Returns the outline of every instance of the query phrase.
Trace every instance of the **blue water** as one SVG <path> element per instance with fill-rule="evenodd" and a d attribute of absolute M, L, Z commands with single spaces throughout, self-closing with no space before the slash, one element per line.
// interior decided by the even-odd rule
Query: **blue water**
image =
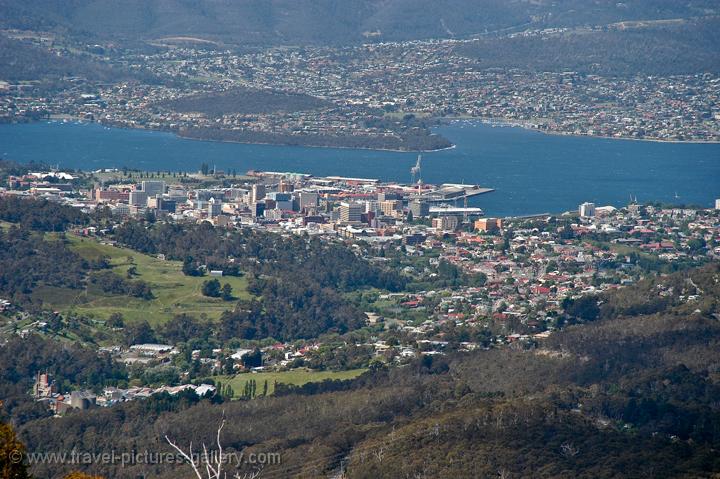
<path fill-rule="evenodd" d="M 584 201 L 621 206 L 633 195 L 641 202 L 652 201 L 695 204 L 711 207 L 720 195 L 720 144 L 683 144 L 547 135 L 523 129 L 458 122 L 439 128 L 440 132 L 456 144 L 457 148 L 423 154 L 422 179 L 428 183 L 468 182 L 496 189 L 493 193 L 474 198 L 470 204 L 482 207 L 488 215 L 520 215 L 571 210 Z M 181 139 L 171 134 L 139 130 L 109 129 L 96 124 L 35 123 L 14 125 L 0 125 L 0 157 L 22 162 L 35 161 L 88 170 L 111 167 L 127 167 L 151 170 L 197 171 L 203 161 L 224 170 L 236 169 L 239 174 L 250 169 L 364 177 L 410 182 L 410 167 L 415 163 L 417 154 L 380 151 L 235 144 Z"/>

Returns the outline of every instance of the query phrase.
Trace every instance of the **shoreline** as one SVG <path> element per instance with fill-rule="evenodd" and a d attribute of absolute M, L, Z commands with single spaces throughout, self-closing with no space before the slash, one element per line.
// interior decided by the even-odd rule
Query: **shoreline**
<path fill-rule="evenodd" d="M 124 126 L 96 121 L 91 121 L 67 115 L 60 115 L 53 118 L 45 118 L 36 120 L 0 122 L 0 126 L 4 125 L 42 123 L 66 123 L 66 120 L 77 123 L 86 124 L 96 124 L 104 127 L 130 130 L 158 132 L 171 134 L 181 139 L 219 143 L 229 143 L 251 145 L 318 148 L 325 149 L 380 151 L 396 153 L 431 153 L 455 149 L 458 145 L 454 143 L 447 147 L 427 150 L 406 150 L 387 148 L 380 148 L 349 146 L 327 146 L 321 145 L 277 143 L 225 140 L 195 137 L 183 135 L 178 131 L 159 128 L 153 128 Z M 519 128 L 525 130 L 547 135 L 580 138 L 590 138 L 610 140 L 619 140 L 673 144 L 682 144 L 715 145 L 720 144 L 720 140 L 685 140 L 654 138 L 638 138 L 583 134 L 539 129 L 532 123 L 502 118 L 474 117 L 434 117 L 441 123 L 440 127 L 455 123 L 479 123 L 493 127 Z"/>
<path fill-rule="evenodd" d="M 720 144 L 720 140 L 685 140 L 654 138 L 643 138 L 623 137 L 600 135 L 581 134 L 559 131 L 537 129 L 534 124 L 529 122 L 524 123 L 520 121 L 502 118 L 474 117 L 440 117 L 439 121 L 447 121 L 447 123 L 474 122 L 479 122 L 485 125 L 513 128 L 519 128 L 524 130 L 536 132 L 547 135 L 574 137 L 577 138 L 591 138 L 615 140 L 640 141 L 671 144 L 709 144 L 713 145 Z"/>
<path fill-rule="evenodd" d="M 171 132 L 163 130 L 146 130 L 151 131 L 162 131 L 173 134 L 179 138 L 196 141 L 253 145 L 275 146 L 294 147 L 302 147 L 324 149 L 342 149 L 353 150 L 380 151 L 398 153 L 429 153 L 442 151 L 456 148 L 456 143 L 448 147 L 429 150 L 403 150 L 384 148 L 356 147 L 346 146 L 333 146 L 311 145 L 303 145 L 280 143 L 254 142 L 249 142 L 229 140 L 205 139 L 182 135 L 176 132 Z"/>
<path fill-rule="evenodd" d="M 18 122 L 8 122 L 3 124 L 53 123 L 55 122 L 64 124 L 70 122 L 84 124 L 94 124 L 108 128 L 116 128 L 126 130 L 144 131 L 166 133 L 171 134 L 180 139 L 217 143 L 227 143 L 249 145 L 278 146 L 289 147 L 301 147 L 327 149 L 337 149 L 379 151 L 398 153 L 430 153 L 453 149 L 458 146 L 453 143 L 448 147 L 429 150 L 405 150 L 386 148 L 356 147 L 352 146 L 331 146 L 278 143 L 225 140 L 206 138 L 199 138 L 191 136 L 183 135 L 179 131 L 159 128 L 154 128 L 123 126 L 114 124 L 110 124 L 99 121 L 91 121 L 67 115 L 60 117 L 41 119 L 36 121 Z"/>

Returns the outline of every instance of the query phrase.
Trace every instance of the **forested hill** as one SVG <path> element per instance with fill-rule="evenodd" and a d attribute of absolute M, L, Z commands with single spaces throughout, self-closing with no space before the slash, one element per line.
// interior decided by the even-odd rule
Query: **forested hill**
<path fill-rule="evenodd" d="M 606 0 L 544 0 L 532 2 L 523 0 L 364 0 L 342 1 L 320 0 L 199 0 L 190 2 L 183 0 L 87 0 L 81 1 L 35 0 L 31 2 L 15 0 L 0 0 L 0 26 L 7 28 L 68 31 L 76 35 L 130 40 L 159 38 L 173 36 L 187 36 L 239 45 L 300 44 L 346 44 L 377 40 L 388 41 L 460 37 L 491 32 L 503 32 L 515 29 L 560 27 L 604 24 L 628 20 L 646 20 L 696 17 L 718 13 L 717 2 L 710 0 L 628 0 L 621 2 Z"/>
<path fill-rule="evenodd" d="M 19 427 L 21 437 L 31 451 L 170 450 L 161 438 L 165 433 L 182 444 L 214 441 L 216 426 L 224 412 L 228 422 L 222 436 L 227 451 L 280 452 L 283 464 L 266 467 L 265 477 L 328 477 L 343 469 L 348 478 L 406 477 L 605 478 L 682 478 L 716 477 L 720 470 L 720 404 L 720 357 L 717 353 L 720 342 L 720 267 L 716 264 L 660 278 L 648 279 L 634 286 L 577 303 L 566 302 L 566 321 L 573 324 L 532 348 L 500 348 L 446 356 L 426 356 L 403 368 L 375 368 L 351 383 L 332 383 L 289 390 L 275 396 L 215 405 L 205 401 L 191 405 L 183 399 L 156 398 L 59 418 L 30 421 Z M 135 465 L 121 470 L 126 475 L 143 473 L 158 478 L 174 478 L 183 473 L 175 467 Z M 34 470 L 39 478 L 64 472 L 38 465 Z M 118 468 L 99 466 L 91 471 L 118 478 Z"/>
<path fill-rule="evenodd" d="M 720 58 L 717 53 L 720 48 L 720 17 L 665 23 L 653 23 L 625 28 L 604 29 L 591 31 L 582 29 L 540 36 L 533 35 L 510 38 L 482 38 L 475 41 L 462 43 L 457 48 L 457 52 L 478 61 L 484 68 L 518 68 L 537 71 L 566 71 L 613 76 L 652 75 L 670 75 L 708 73 L 720 73 Z"/>

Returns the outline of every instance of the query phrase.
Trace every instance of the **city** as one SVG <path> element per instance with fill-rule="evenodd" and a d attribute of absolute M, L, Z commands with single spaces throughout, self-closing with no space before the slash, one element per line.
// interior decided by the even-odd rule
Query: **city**
<path fill-rule="evenodd" d="M 98 0 L 44 1 L 0 0 L 0 479 L 411 479 L 450 478 L 465 479 L 719 479 L 720 467 L 720 6 L 717 0 L 352 0 Z"/>
<path fill-rule="evenodd" d="M 111 233 L 125 222 L 137 220 L 183 224 L 205 223 L 224 230 L 251 229 L 259 232 L 341 243 L 369 263 L 391 263 L 415 284 L 413 290 L 395 293 L 361 292 L 366 331 L 352 340 L 343 336 L 322 340 L 267 343 L 247 341 L 238 349 L 216 348 L 207 352 L 195 349 L 191 353 L 208 377 L 217 374 L 290 370 L 307 367 L 324 369 L 351 348 L 353 360 L 344 367 L 351 371 L 378 361 L 404 364 L 420 356 L 489 348 L 538 346 L 563 324 L 568 302 L 635 284 L 651 271 L 670 271 L 682 265 L 700 265 L 720 258 L 720 199 L 715 210 L 631 204 L 623 208 L 582 203 L 576 210 L 559 215 L 501 218 L 486 218 L 480 208 L 456 206 L 472 194 L 492 194 L 492 190 L 471 185 L 431 185 L 422 183 L 420 165 L 413 168 L 416 184 L 383 183 L 373 179 L 313 176 L 308 174 L 250 171 L 244 177 L 212 170 L 207 165 L 193 174 L 107 170 L 90 173 L 30 172 L 22 176 L 9 175 L 0 196 L 61 203 L 90 214 L 108 214 L 104 227 L 84 226 L 71 232 L 79 238 L 118 248 L 128 246 Z M 184 344 L 106 344 L 99 350 L 139 369 L 173 365 Z M 37 321 L 25 313 L 16 314 L 11 300 L 3 299 L 3 309 L 8 322 L 0 330 L 24 335 L 52 333 L 51 321 Z M 106 393 L 112 398 L 134 398 L 168 390 L 173 395 L 190 387 L 214 392 L 214 385 L 185 383 L 144 390 Z M 221 280 L 237 273 L 198 263 L 199 274 Z M 703 292 L 692 287 L 679 297 L 680 303 L 696 302 Z M 257 363 L 246 360 L 255 350 L 260 358 Z M 35 393 L 40 400 L 53 399 L 49 393 Z M 60 412 L 62 400 L 51 403 Z M 189 369 L 180 374 L 189 378 Z M 113 321 L 112 313 L 103 320 Z"/>
<path fill-rule="evenodd" d="M 471 118 L 522 126 L 549 133 L 653 140 L 717 142 L 720 138 L 720 78 L 711 74 L 618 77 L 572 72 L 533 72 L 483 68 L 481 63 L 464 53 L 474 40 L 446 40 L 438 41 L 378 44 L 341 49 L 317 48 L 281 48 L 243 54 L 198 48 L 178 47 L 152 55 L 127 52 L 114 60 L 123 65 L 141 65 L 157 77 L 170 80 L 166 83 L 119 82 L 108 86 L 77 77 L 71 87 L 51 93 L 30 84 L 0 84 L 0 121 L 11 122 L 50 118 L 96 121 L 106 125 L 172 131 L 187 137 L 246 142 L 432 150 L 451 146 L 447 141 L 429 134 L 434 119 Z M 218 101 L 227 104 L 219 110 L 210 105 Z"/>

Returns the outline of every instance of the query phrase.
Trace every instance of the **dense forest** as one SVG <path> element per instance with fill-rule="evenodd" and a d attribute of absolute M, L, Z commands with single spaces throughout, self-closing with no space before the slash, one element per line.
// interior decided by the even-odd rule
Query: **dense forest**
<path fill-rule="evenodd" d="M 87 274 L 90 270 L 102 268 L 104 264 L 88 262 L 69 249 L 62 240 L 47 240 L 39 233 L 23 228 L 12 227 L 7 230 L 0 229 L 0 286 L 0 295 L 27 305 L 39 299 L 30 297 L 38 285 L 76 289 L 82 287 Z"/>
<path fill-rule="evenodd" d="M 89 216 L 74 208 L 43 199 L 36 199 L 13 196 L 5 196 L 0 199 L 0 220 L 18 224 L 29 229 L 48 232 L 53 231 L 57 232 L 63 231 L 72 225 L 83 225 L 90 222 Z"/>
<path fill-rule="evenodd" d="M 631 477 L 709 477 L 720 472 L 720 409 L 716 401 L 720 390 L 720 324 L 716 318 L 720 310 L 720 268 L 717 264 L 656 279 L 598 297 L 600 311 L 593 319 L 581 319 L 531 348 L 513 347 L 441 356 L 426 356 L 403 368 L 374 367 L 353 382 L 332 382 L 300 388 L 281 388 L 278 395 L 215 405 L 210 402 L 160 398 L 58 418 L 16 422 L 20 437 L 32 451 L 80 450 L 85 451 L 140 449 L 170 451 L 161 438 L 165 434 L 182 444 L 212 442 L 223 411 L 228 422 L 221 437 L 227 451 L 281 452 L 283 464 L 266 466 L 267 477 L 317 477 L 344 471 L 347 477 L 562 477 L 566 478 Z M 134 465 L 122 472 L 163 478 L 190 477 L 191 469 L 179 470 L 175 467 Z M 645 311 L 641 305 L 672 289 L 671 300 Z M 116 468 L 96 464 L 85 471 L 117 478 Z M 36 466 L 34 470 L 39 476 L 64 474 L 65 470 Z M 703 291 L 692 303 L 682 299 L 690 287 Z"/>

